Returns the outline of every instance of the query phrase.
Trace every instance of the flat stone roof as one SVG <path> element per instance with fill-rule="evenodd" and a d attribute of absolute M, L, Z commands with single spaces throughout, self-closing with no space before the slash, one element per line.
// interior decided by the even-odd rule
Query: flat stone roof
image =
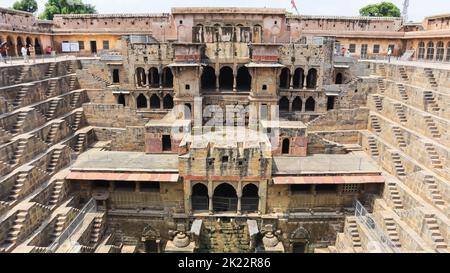
<path fill-rule="evenodd" d="M 270 141 L 266 134 L 253 130 L 242 127 L 223 127 L 223 129 L 213 132 L 206 132 L 200 135 L 186 135 L 182 141 L 180 145 L 184 145 L 186 143 L 191 143 L 190 148 L 195 149 L 201 149 L 206 148 L 210 143 L 212 148 L 225 148 L 225 149 L 238 147 L 238 143 L 242 143 L 242 148 L 260 148 L 265 150 L 269 150 L 271 146 Z"/>
<path fill-rule="evenodd" d="M 292 129 L 296 129 L 307 128 L 307 127 L 303 122 L 299 121 L 290 121 L 286 120 L 274 121 L 261 120 L 260 122 L 263 127 L 268 128 L 272 128 L 276 127 L 277 128 Z"/>
<path fill-rule="evenodd" d="M 264 8 L 242 7 L 177 7 L 171 9 L 172 14 L 208 14 L 212 13 L 225 14 L 254 14 L 258 15 L 263 14 L 271 14 L 286 15 L 286 9 L 274 8 Z"/>
<path fill-rule="evenodd" d="M 374 161 L 368 157 L 363 155 L 348 154 L 344 155 L 321 154 L 319 155 L 315 155 L 304 157 L 274 157 L 272 170 L 274 175 L 315 175 L 352 174 L 362 174 L 381 173 L 380 169 Z"/>
<path fill-rule="evenodd" d="M 116 152 L 106 151 L 90 150 L 80 155 L 74 164 L 70 168 L 71 171 L 78 171 L 91 172 L 95 171 L 118 172 L 169 172 L 178 173 L 178 154 L 148 154 L 141 152 Z"/>

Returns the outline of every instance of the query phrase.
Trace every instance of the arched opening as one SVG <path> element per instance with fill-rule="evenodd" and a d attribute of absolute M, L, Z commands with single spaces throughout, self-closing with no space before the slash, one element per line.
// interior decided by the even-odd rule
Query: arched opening
<path fill-rule="evenodd" d="M 446 57 L 446 61 L 450 61 L 450 42 L 448 42 L 447 45 L 447 49 L 446 52 L 447 50 L 446 54 L 447 52 Z"/>
<path fill-rule="evenodd" d="M 7 39 L 6 39 L 8 47 L 8 52 L 7 50 L 8 56 L 14 57 L 12 56 L 15 56 L 15 51 L 14 47 L 15 47 L 13 38 L 11 36 L 7 36 Z"/>
<path fill-rule="evenodd" d="M 257 186 L 253 184 L 247 184 L 243 189 L 242 193 L 241 206 L 241 210 L 244 212 L 257 212 L 259 209 L 259 190 Z"/>
<path fill-rule="evenodd" d="M 288 98 L 286 97 L 282 97 L 279 102 L 279 108 L 280 112 L 288 112 L 289 110 L 289 105 L 290 103 Z"/>
<path fill-rule="evenodd" d="M 159 88 L 160 84 L 159 81 L 159 73 L 157 68 L 153 67 L 149 69 L 149 73 L 148 78 L 150 79 L 148 79 L 150 87 L 155 88 Z"/>
<path fill-rule="evenodd" d="M 289 155 L 290 151 L 290 140 L 288 138 L 284 138 L 286 139 L 283 139 L 282 146 L 282 154 L 285 155 Z"/>
<path fill-rule="evenodd" d="M 163 101 L 163 105 L 164 109 L 173 109 L 174 105 L 173 97 L 169 94 L 168 94 L 164 97 Z"/>
<path fill-rule="evenodd" d="M 124 106 L 126 106 L 125 99 L 125 98 L 124 94 L 120 94 L 118 97 L 118 104 L 120 104 Z"/>
<path fill-rule="evenodd" d="M 190 103 L 185 103 L 185 105 L 184 109 L 185 113 L 184 112 L 185 119 L 191 119 L 192 115 L 192 107 Z"/>
<path fill-rule="evenodd" d="M 233 71 L 230 67 L 226 66 L 224 67 L 222 67 L 220 71 L 219 81 L 220 89 L 223 90 L 232 90 L 233 88 L 233 82 L 234 80 Z"/>
<path fill-rule="evenodd" d="M 443 61 L 444 57 L 445 50 L 444 46 L 444 42 L 443 41 L 439 41 L 437 44 L 436 49 L 436 60 L 439 61 Z"/>
<path fill-rule="evenodd" d="M 343 84 L 343 78 L 342 73 L 339 73 L 336 75 L 335 84 Z"/>
<path fill-rule="evenodd" d="M 236 191 L 234 187 L 229 184 L 222 184 L 216 188 L 214 192 L 213 199 L 213 208 L 215 212 L 236 212 L 237 210 L 237 206 L 238 200 Z"/>
<path fill-rule="evenodd" d="M 313 89 L 316 88 L 317 84 L 317 70 L 313 68 L 308 71 L 307 82 L 307 88 Z"/>
<path fill-rule="evenodd" d="M 208 188 L 204 184 L 198 184 L 194 185 L 192 189 L 192 196 L 191 200 L 192 204 L 192 210 L 195 211 L 205 211 L 209 210 L 209 201 Z"/>
<path fill-rule="evenodd" d="M 251 87 L 251 76 L 249 72 L 247 67 L 243 66 L 238 69 L 236 82 L 237 86 L 238 87 L 236 87 L 238 91 L 250 91 Z"/>
<path fill-rule="evenodd" d="M 147 108 L 147 98 L 142 94 L 140 94 L 137 98 L 137 108 L 139 109 L 143 108 Z"/>
<path fill-rule="evenodd" d="M 428 41 L 427 48 L 427 59 L 429 60 L 433 60 L 434 56 L 434 50 L 435 52 L 434 45 L 434 44 L 431 40 L 429 43 Z"/>
<path fill-rule="evenodd" d="M 201 85 L 203 90 L 215 90 L 216 88 L 216 79 L 215 70 L 213 67 L 209 66 L 208 66 L 204 68 L 203 73 L 201 79 Z"/>
<path fill-rule="evenodd" d="M 142 68 L 140 67 L 136 69 L 136 78 L 137 84 L 140 88 L 141 87 L 145 86 L 147 82 L 146 77 L 145 70 Z"/>
<path fill-rule="evenodd" d="M 418 47 L 418 59 L 424 59 L 425 57 L 425 43 L 422 41 L 420 41 Z"/>
<path fill-rule="evenodd" d="M 290 70 L 287 68 L 283 68 L 281 73 L 280 76 L 280 80 L 279 87 L 282 88 L 288 89 L 290 84 Z"/>
<path fill-rule="evenodd" d="M 42 55 L 42 48 L 38 38 L 35 38 L 35 44 L 34 42 L 35 50 L 36 54 L 38 55 Z"/>
<path fill-rule="evenodd" d="M 30 55 L 29 47 L 32 46 L 32 41 L 30 37 L 26 37 L 26 42 L 27 54 Z"/>
<path fill-rule="evenodd" d="M 302 68 L 298 68 L 295 70 L 293 82 L 293 87 L 297 89 L 303 88 L 304 86 L 304 70 Z"/>
<path fill-rule="evenodd" d="M 24 44 L 23 45 L 23 41 L 21 37 L 17 37 L 17 51 L 19 56 L 23 56 L 22 55 L 21 49 Z"/>
<path fill-rule="evenodd" d="M 302 110 L 302 101 L 300 97 L 296 97 L 293 102 L 292 107 L 292 111 L 297 112 L 301 112 Z"/>
<path fill-rule="evenodd" d="M 314 112 L 315 110 L 316 103 L 314 99 L 315 98 L 309 97 L 306 102 L 305 107 L 305 111 L 310 112 Z"/>
<path fill-rule="evenodd" d="M 173 75 L 171 69 L 169 67 L 165 67 L 163 70 L 163 87 L 168 88 L 172 88 L 173 86 Z"/>
<path fill-rule="evenodd" d="M 153 94 L 150 98 L 150 108 L 153 109 L 159 109 L 161 108 L 160 99 L 156 94 Z"/>

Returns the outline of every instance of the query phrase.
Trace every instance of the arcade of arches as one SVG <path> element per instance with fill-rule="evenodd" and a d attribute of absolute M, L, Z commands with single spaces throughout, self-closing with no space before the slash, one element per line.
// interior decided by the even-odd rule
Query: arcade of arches
<path fill-rule="evenodd" d="M 228 183 L 223 183 L 212 189 L 212 183 L 202 184 L 204 183 L 198 183 L 192 186 L 192 193 L 190 197 L 192 211 L 197 212 L 223 213 L 230 212 L 241 214 L 242 213 L 256 213 L 260 211 L 259 202 L 260 204 L 259 190 L 258 186 L 252 183 L 247 184 L 243 187 L 237 186 L 237 189 L 232 185 Z"/>
<path fill-rule="evenodd" d="M 307 74 L 305 74 L 305 70 L 302 68 L 296 68 L 292 74 L 290 68 L 283 68 L 280 75 L 279 80 L 279 87 L 283 89 L 315 89 L 317 86 L 318 71 L 314 68 L 309 69 Z"/>
<path fill-rule="evenodd" d="M 135 98 L 136 104 L 136 108 L 141 109 L 162 110 L 169 110 L 174 108 L 174 103 L 173 96 L 169 94 L 167 94 L 163 97 L 158 96 L 157 94 L 153 94 L 149 97 L 141 93 Z M 125 96 L 121 93 L 117 98 L 117 103 L 126 106 L 125 100 Z"/>
<path fill-rule="evenodd" d="M 153 67 L 147 70 L 141 67 L 137 67 L 135 73 L 135 79 L 137 87 L 156 88 L 173 88 L 173 75 L 171 70 L 169 67 L 165 67 L 161 70 L 156 69 L 158 68 Z"/>
<path fill-rule="evenodd" d="M 235 73 L 230 66 L 225 66 L 221 67 L 217 74 L 215 69 L 211 66 L 206 66 L 203 70 L 201 78 L 201 89 L 205 91 L 236 91 L 247 92 L 251 90 L 251 85 L 252 77 L 247 67 L 243 66 L 239 67 Z"/>
<path fill-rule="evenodd" d="M 303 100 L 298 96 L 291 98 L 291 100 L 289 99 L 285 96 L 284 96 L 279 100 L 279 104 L 280 112 L 315 112 L 316 108 L 316 100 L 312 97 L 310 97 L 305 100 Z"/>
<path fill-rule="evenodd" d="M 7 42 L 8 47 L 7 56 L 13 57 L 22 56 L 21 50 L 22 46 L 26 46 L 28 49 L 30 46 L 34 46 L 36 55 L 40 55 L 44 54 L 45 50 L 42 43 L 42 37 L 33 35 L 28 36 L 28 35 L 9 34 L 2 37 L 0 34 L 0 43 Z M 28 50 L 28 55 L 30 54 Z"/>

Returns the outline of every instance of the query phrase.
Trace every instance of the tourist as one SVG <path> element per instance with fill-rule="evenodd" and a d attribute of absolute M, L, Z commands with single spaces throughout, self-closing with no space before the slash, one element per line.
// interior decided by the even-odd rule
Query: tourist
<path fill-rule="evenodd" d="M 25 63 L 28 63 L 29 62 L 28 55 L 28 51 L 26 47 L 24 46 L 22 46 L 21 51 L 21 53 L 23 57 Z"/>
<path fill-rule="evenodd" d="M 30 56 L 33 61 L 34 64 L 36 61 L 36 55 L 35 48 L 31 43 L 29 46 L 29 52 Z"/>
<path fill-rule="evenodd" d="M 6 44 L 4 46 L 3 44 L 1 48 L 0 46 L 0 62 L 4 62 L 6 65 L 7 61 L 6 60 L 7 56 L 7 52 L 8 48 Z"/>
<path fill-rule="evenodd" d="M 387 52 L 388 56 L 388 61 L 390 64 L 391 61 L 392 49 L 390 46 L 388 49 L 388 54 Z"/>

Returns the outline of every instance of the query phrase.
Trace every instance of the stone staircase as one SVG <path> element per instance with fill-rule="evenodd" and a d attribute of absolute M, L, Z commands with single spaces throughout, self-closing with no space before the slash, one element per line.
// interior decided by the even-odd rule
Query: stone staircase
<path fill-rule="evenodd" d="M 76 72 L 75 71 L 76 61 L 70 61 L 67 68 L 67 73 L 71 74 Z"/>
<path fill-rule="evenodd" d="M 81 91 L 73 93 L 72 101 L 71 102 L 71 106 L 72 108 L 76 108 L 76 107 L 81 95 Z"/>
<path fill-rule="evenodd" d="M 397 83 L 397 87 L 400 94 L 400 96 L 403 101 L 408 101 L 409 98 L 407 94 L 406 89 L 404 85 L 400 83 Z"/>
<path fill-rule="evenodd" d="M 399 72 L 402 79 L 402 80 L 407 81 L 409 80 L 409 78 L 406 71 L 405 67 L 401 66 L 399 68 Z"/>
<path fill-rule="evenodd" d="M 55 95 L 54 93 L 56 88 L 57 82 L 57 80 L 52 80 L 49 82 L 49 86 L 45 94 L 46 98 L 49 98 L 54 96 Z"/>
<path fill-rule="evenodd" d="M 425 224 L 427 228 L 430 232 L 431 238 L 433 242 L 436 249 L 447 249 L 447 243 L 445 242 L 445 238 L 443 237 L 438 224 L 436 217 L 432 214 L 427 214 L 429 215 L 425 215 Z"/>
<path fill-rule="evenodd" d="M 104 79 L 100 77 L 93 73 L 90 73 L 93 78 L 98 81 L 103 83 L 107 86 L 113 85 L 112 83 L 107 80 Z"/>
<path fill-rule="evenodd" d="M 433 72 L 433 69 L 429 68 L 424 68 L 424 72 L 427 79 L 431 87 L 436 88 L 438 87 L 438 85 Z"/>
<path fill-rule="evenodd" d="M 379 92 L 380 94 L 384 94 L 386 90 L 386 85 L 385 87 L 384 79 L 380 78 L 379 80 L 378 78 L 378 86 Z"/>
<path fill-rule="evenodd" d="M 89 240 L 90 245 L 96 245 L 100 240 L 102 236 L 104 220 L 104 218 L 103 216 L 99 216 L 94 218 L 94 224 L 93 222 L 92 230 L 90 236 L 90 242 Z"/>
<path fill-rule="evenodd" d="M 20 139 L 18 143 L 18 145 L 14 153 L 10 162 L 10 165 L 14 166 L 18 164 L 21 158 L 22 157 L 28 142 L 28 140 L 26 139 Z"/>
<path fill-rule="evenodd" d="M 386 231 L 389 238 L 395 247 L 400 248 L 401 248 L 400 238 L 399 233 L 397 228 L 397 224 L 396 224 L 394 219 L 390 217 L 385 217 L 384 220 Z"/>
<path fill-rule="evenodd" d="M 57 168 L 58 163 L 60 159 L 62 153 L 62 149 L 55 149 L 52 154 L 51 157 L 50 161 L 47 167 L 47 172 L 49 173 L 53 173 Z"/>
<path fill-rule="evenodd" d="M 59 123 L 56 123 L 52 124 L 49 132 L 46 138 L 45 143 L 49 144 L 49 145 L 54 143 L 55 138 L 60 127 L 60 125 Z"/>
<path fill-rule="evenodd" d="M 432 117 L 430 116 L 426 116 L 425 115 L 424 120 L 427 126 L 428 130 L 432 136 L 433 138 L 437 139 L 441 138 L 441 135 Z"/>
<path fill-rule="evenodd" d="M 427 153 L 431 161 L 431 164 L 433 168 L 438 169 L 442 169 L 443 167 L 441 160 L 438 153 L 437 153 L 435 148 L 433 144 L 429 143 L 425 143 L 424 145 Z"/>
<path fill-rule="evenodd" d="M 361 238 L 358 229 L 356 217 L 348 217 L 346 220 L 345 226 L 346 232 L 349 237 L 352 244 L 352 246 L 355 250 L 356 252 L 364 250 L 362 248 Z"/>
<path fill-rule="evenodd" d="M 23 67 L 22 65 L 22 70 L 20 70 L 19 74 L 15 81 L 13 82 L 16 84 L 18 84 L 22 83 L 25 78 L 25 76 L 28 72 L 30 70 L 30 66 L 26 65 L 24 65 Z"/>
<path fill-rule="evenodd" d="M 21 70 L 17 78 L 16 78 L 14 83 L 17 84 L 18 84 L 22 83 L 25 77 L 25 76 L 28 72 L 30 68 L 30 66 L 24 65 Z"/>
<path fill-rule="evenodd" d="M 374 137 L 368 137 L 368 143 L 370 152 L 372 157 L 378 157 L 379 155 L 378 146 L 376 141 Z"/>
<path fill-rule="evenodd" d="M 22 104 L 24 98 L 27 94 L 30 88 L 30 86 L 23 86 L 17 93 L 16 97 L 12 104 L 14 108 L 20 108 Z"/>
<path fill-rule="evenodd" d="M 76 132 L 79 128 L 81 123 L 83 113 L 82 111 L 78 111 L 75 113 L 75 117 L 72 125 L 71 126 L 72 130 Z"/>
<path fill-rule="evenodd" d="M 391 155 L 392 160 L 396 174 L 399 177 L 404 177 L 406 176 L 406 172 L 401 160 L 401 158 L 399 154 L 395 152 L 392 152 Z"/>
<path fill-rule="evenodd" d="M 206 253 L 249 253 L 253 251 L 250 248 L 250 240 L 248 228 L 247 224 L 238 224 L 234 222 L 224 223 L 226 222 L 215 222 L 205 223 L 205 227 L 200 236 L 200 248 L 199 252 Z"/>
<path fill-rule="evenodd" d="M 10 192 L 8 199 L 10 201 L 14 201 L 19 199 L 20 193 L 24 184 L 27 182 L 28 176 L 29 175 L 28 172 L 22 172 L 18 174 L 18 175 L 14 185 Z"/>
<path fill-rule="evenodd" d="M 375 131 L 377 133 L 381 133 L 382 131 L 381 126 L 379 122 L 378 117 L 374 115 L 372 115 L 370 116 L 372 127 Z"/>
<path fill-rule="evenodd" d="M 384 64 L 379 64 L 379 69 L 381 73 L 382 78 L 383 77 L 387 77 L 387 74 L 386 69 Z"/>
<path fill-rule="evenodd" d="M 14 124 L 12 129 L 11 132 L 14 135 L 18 134 L 22 131 L 22 127 L 28 115 L 28 112 L 20 112 L 17 116 L 16 123 Z"/>
<path fill-rule="evenodd" d="M 62 99 L 60 98 L 54 98 L 50 103 L 50 105 L 45 115 L 47 120 L 51 120 L 53 119 L 57 108 L 59 104 Z"/>
<path fill-rule="evenodd" d="M 383 110 L 383 98 L 380 96 L 376 95 L 372 95 L 373 100 L 375 104 L 376 110 L 380 112 Z"/>
<path fill-rule="evenodd" d="M 400 127 L 394 126 L 393 125 L 392 130 L 394 135 L 397 143 L 400 148 L 404 148 L 407 147 L 406 140 L 405 142 L 404 136 Z"/>
<path fill-rule="evenodd" d="M 393 203 L 394 209 L 398 210 L 403 209 L 404 209 L 403 202 L 402 198 L 398 189 L 398 187 L 396 183 L 394 182 L 390 182 L 386 184 L 389 192 L 390 197 Z"/>
<path fill-rule="evenodd" d="M 401 123 L 406 123 L 407 121 L 407 119 L 403 108 L 401 104 L 394 104 L 394 107 L 398 118 Z"/>
<path fill-rule="evenodd" d="M 424 96 L 425 102 L 427 106 L 428 111 L 430 110 L 433 112 L 438 112 L 441 110 L 434 96 L 433 92 L 429 91 L 424 91 Z"/>
<path fill-rule="evenodd" d="M 445 203 L 441 194 L 438 188 L 438 186 L 436 182 L 434 177 L 430 175 L 425 175 L 424 179 L 424 183 L 430 194 L 433 202 L 436 206 L 443 206 L 446 204 Z"/>
<path fill-rule="evenodd" d="M 56 221 L 54 225 L 53 231 L 50 235 L 50 242 L 52 242 L 52 243 L 61 235 L 64 230 L 66 221 L 67 219 L 67 215 L 61 215 L 63 214 L 56 216 Z"/>
<path fill-rule="evenodd" d="M 49 206 L 53 206 L 59 203 L 61 193 L 63 189 L 65 181 L 63 180 L 56 180 L 50 196 L 48 204 Z"/>
<path fill-rule="evenodd" d="M 56 63 L 51 63 L 50 62 L 49 67 L 45 76 L 46 78 L 50 78 L 53 77 L 54 71 L 56 67 Z"/>
<path fill-rule="evenodd" d="M 85 146 L 85 143 L 87 136 L 85 133 L 81 133 L 78 135 L 78 139 L 76 144 L 74 148 L 74 151 L 79 154 L 80 153 L 82 152 Z"/>
<path fill-rule="evenodd" d="M 71 76 L 69 82 L 69 91 L 71 91 L 75 89 L 76 81 L 77 80 L 76 76 Z"/>
<path fill-rule="evenodd" d="M 28 213 L 27 211 L 19 211 L 16 216 L 15 220 L 10 228 L 6 240 L 5 238 L 5 243 L 9 245 L 13 245 L 17 243 L 18 238 L 25 223 Z"/>

